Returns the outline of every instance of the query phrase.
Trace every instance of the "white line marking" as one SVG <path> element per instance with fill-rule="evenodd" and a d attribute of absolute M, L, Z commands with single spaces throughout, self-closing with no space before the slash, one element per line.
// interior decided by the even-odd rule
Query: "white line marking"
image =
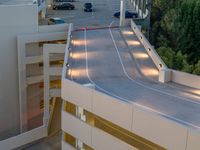
<path fill-rule="evenodd" d="M 94 4 L 93 0 L 92 1 L 92 16 L 94 16 Z"/>
<path fill-rule="evenodd" d="M 95 85 L 95 87 L 96 87 L 109 95 L 119 99 L 120 100 L 126 101 L 126 102 L 130 103 L 130 100 L 123 98 L 107 91 L 103 88 L 97 85 L 91 78 L 88 71 L 88 57 L 87 50 L 88 52 L 87 45 L 87 36 L 86 29 L 84 29 L 84 38 L 86 58 L 86 73 L 88 78 L 91 83 Z M 183 124 L 189 126 L 199 129 L 200 129 L 200 126 L 197 126 L 192 124 L 188 122 L 186 122 L 182 120 L 176 118 L 172 116 L 170 116 L 161 112 L 150 108 L 139 104 L 134 102 L 132 102 L 133 104 L 143 108 L 150 111 L 161 115 L 171 119 L 178 122 Z"/>
<path fill-rule="evenodd" d="M 124 74 L 126 75 L 128 79 L 129 79 L 133 82 L 143 87 L 152 91 L 153 91 L 163 94 L 173 97 L 184 100 L 188 102 L 189 102 L 200 105 L 200 102 L 196 102 L 188 99 L 187 98 L 175 95 L 173 95 L 169 93 L 153 88 L 139 82 L 130 77 L 127 72 L 124 66 L 122 59 L 120 55 L 119 50 L 114 39 L 111 29 L 111 27 L 114 22 L 115 21 L 112 21 L 109 27 L 109 31 L 113 42 L 119 58 L 121 65 L 123 69 Z M 173 98 L 172 100 L 174 100 Z"/>

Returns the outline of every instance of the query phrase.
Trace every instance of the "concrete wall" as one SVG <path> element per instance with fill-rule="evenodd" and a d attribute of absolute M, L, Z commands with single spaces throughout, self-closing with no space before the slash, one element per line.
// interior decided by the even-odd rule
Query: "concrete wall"
<path fill-rule="evenodd" d="M 18 6 L 11 5 L 7 6 L 3 5 L 0 5 L 0 21 L 1 19 L 0 26 L 0 66 L 0 105 L 0 140 L 15 135 L 19 133 L 19 115 L 18 80 L 17 54 L 17 35 L 24 33 L 33 33 L 38 31 L 38 10 L 36 5 L 16 5 Z"/>
<path fill-rule="evenodd" d="M 164 115 L 142 107 L 136 104 L 132 103 L 128 103 L 114 98 L 89 88 L 85 87 L 67 79 L 62 79 L 62 98 L 105 119 L 113 123 L 138 135 L 143 137 L 148 140 L 170 150 L 182 150 L 187 148 L 186 146 L 188 145 L 188 150 L 198 149 L 199 144 L 198 140 L 199 140 L 200 133 L 198 129 L 193 130 L 189 127 L 174 121 L 169 118 L 166 118 Z M 90 146 L 90 136 L 92 136 L 92 147 L 96 149 L 100 148 L 100 145 L 106 146 L 102 149 L 107 149 L 108 145 L 110 146 L 114 146 L 117 144 L 112 144 L 113 141 L 117 141 L 123 145 L 117 146 L 120 150 L 120 146 L 125 146 L 119 139 L 115 139 L 109 140 L 112 136 L 100 131 L 101 133 L 95 129 L 92 128 L 92 135 L 90 133 L 89 126 L 85 125 L 84 122 L 80 121 L 75 117 L 63 112 L 63 116 L 62 120 L 63 130 L 67 132 L 76 137 Z M 108 138 L 104 144 L 100 141 Z M 94 142 L 96 137 L 96 143 Z M 98 134 L 95 134 L 96 131 Z"/>
<path fill-rule="evenodd" d="M 19 98 L 20 104 L 21 130 L 26 132 L 27 128 L 27 111 L 28 113 L 27 106 L 27 84 L 30 83 L 36 83 L 42 81 L 43 79 L 42 74 L 43 76 L 43 67 L 39 67 L 39 63 L 41 59 L 43 62 L 43 56 L 42 58 L 43 51 L 42 47 L 38 47 L 36 43 L 41 42 L 59 40 L 67 39 L 67 29 L 69 28 L 64 29 L 64 27 L 69 27 L 66 25 L 64 26 L 53 26 L 53 31 L 55 32 L 48 32 L 48 30 L 52 29 L 52 27 L 44 26 L 43 25 L 44 28 L 38 32 L 31 34 L 20 34 L 17 39 L 18 41 L 18 60 L 19 80 L 19 94 L 20 100 Z M 32 55 L 33 59 L 32 60 L 36 59 L 35 63 L 31 63 L 31 57 Z M 35 50 L 33 49 L 36 48 L 37 53 L 34 53 L 30 50 Z M 34 55 L 42 54 L 38 56 L 40 57 L 33 57 L 35 56 Z M 29 57 L 26 57 L 26 53 L 27 53 Z M 30 64 L 26 64 L 26 62 L 29 62 Z M 38 63 L 37 61 L 38 59 L 39 61 Z M 30 60 L 30 61 L 26 61 L 29 60 Z"/>
<path fill-rule="evenodd" d="M 200 89 L 200 76 L 195 75 L 187 73 L 182 72 L 180 71 L 172 70 L 172 76 L 171 80 L 176 83 L 177 83 L 191 87 L 195 88 Z"/>
<path fill-rule="evenodd" d="M 131 19 L 131 27 L 132 29 L 136 34 L 138 38 L 143 45 L 146 50 L 153 61 L 155 65 L 156 65 L 159 70 L 159 81 L 164 83 L 170 81 L 180 84 L 195 88 L 200 89 L 200 76 L 194 75 L 187 73 L 186 73 L 179 71 L 168 69 L 164 62 L 163 61 L 157 53 L 155 49 L 153 47 L 141 32 L 138 28 L 136 24 Z"/>
<path fill-rule="evenodd" d="M 131 26 L 132 30 L 133 30 L 140 41 L 143 45 L 149 56 L 150 56 L 154 63 L 157 67 L 160 71 L 160 69 L 164 69 L 167 68 L 167 67 L 163 61 L 157 53 L 156 51 L 146 38 L 141 32 L 138 28 L 136 24 L 135 25 L 134 21 L 131 20 Z"/>
<path fill-rule="evenodd" d="M 165 118 L 160 116 L 159 114 L 153 113 L 144 109 L 139 106 L 133 106 L 134 108 L 133 123 L 133 127 L 132 132 L 145 138 L 169 150 L 184 150 L 186 145 L 187 139 L 187 127 L 177 123 Z"/>
<path fill-rule="evenodd" d="M 136 150 L 138 149 L 136 149 L 130 145 L 105 132 L 89 125 L 75 117 L 64 111 L 62 111 L 62 130 L 72 135 L 78 139 L 96 150 Z M 63 145 L 62 149 L 63 148 L 62 150 L 67 150 Z"/>
<path fill-rule="evenodd" d="M 196 132 L 195 130 L 190 129 L 188 132 L 188 136 L 187 149 L 185 150 L 199 150 L 200 148 L 200 141 L 199 143 L 200 137 L 200 132 Z"/>
<path fill-rule="evenodd" d="M 48 32 L 60 32 L 67 31 L 69 26 L 69 24 L 65 24 L 67 23 L 63 24 L 51 25 L 45 25 L 39 26 L 38 31 L 38 32 L 42 32 L 42 33 L 46 32 L 50 33 Z"/>
<path fill-rule="evenodd" d="M 76 149 L 64 141 L 62 141 L 61 145 L 62 143 L 62 150 L 76 150 Z"/>
<path fill-rule="evenodd" d="M 18 135 L 2 141 L 0 141 L 0 149 L 3 150 L 11 150 L 24 145 L 28 143 L 30 143 L 34 141 L 47 136 L 47 131 L 46 127 L 42 126 L 40 127 L 25 133 Z"/>

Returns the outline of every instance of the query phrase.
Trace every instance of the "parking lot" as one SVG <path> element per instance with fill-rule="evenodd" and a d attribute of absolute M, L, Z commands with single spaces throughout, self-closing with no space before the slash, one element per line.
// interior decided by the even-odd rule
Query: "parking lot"
<path fill-rule="evenodd" d="M 58 17 L 63 19 L 67 23 L 73 23 L 75 27 L 98 27 L 105 26 L 109 25 L 111 21 L 115 20 L 116 21 L 120 20 L 115 18 L 114 19 L 113 14 L 117 11 L 119 11 L 120 7 L 120 0 L 88 0 L 77 0 L 74 2 L 69 2 L 75 6 L 75 9 L 73 10 L 52 10 L 52 8 L 50 8 L 47 12 L 47 18 L 54 17 Z M 83 8 L 84 4 L 85 3 L 92 3 L 94 10 L 93 12 L 84 12 Z M 127 0 L 127 9 L 131 9 L 129 1 Z"/>

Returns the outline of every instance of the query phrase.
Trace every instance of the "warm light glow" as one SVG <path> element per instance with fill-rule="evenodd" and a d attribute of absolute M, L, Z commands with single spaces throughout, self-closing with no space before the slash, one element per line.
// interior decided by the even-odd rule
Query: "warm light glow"
<path fill-rule="evenodd" d="M 147 53 L 141 52 L 133 52 L 133 56 L 137 59 L 148 59 L 149 57 Z"/>
<path fill-rule="evenodd" d="M 70 52 L 70 57 L 73 58 L 73 54 L 74 53 Z"/>
<path fill-rule="evenodd" d="M 196 89 L 195 90 L 191 90 L 191 93 L 193 93 L 200 96 L 200 90 Z"/>
<path fill-rule="evenodd" d="M 73 54 L 70 54 L 70 56 L 72 59 L 85 60 L 86 58 L 86 53 L 84 52 L 73 52 Z M 95 53 L 91 52 L 87 52 L 87 58 L 90 59 L 92 58 L 95 59 L 94 55 L 96 52 Z"/>
<path fill-rule="evenodd" d="M 129 31 L 123 31 L 122 33 L 125 35 L 133 35 L 133 32 Z"/>
<path fill-rule="evenodd" d="M 61 88 L 61 80 L 54 80 L 50 82 L 50 87 L 53 88 Z"/>
<path fill-rule="evenodd" d="M 68 76 L 71 76 L 71 69 L 68 69 Z"/>
<path fill-rule="evenodd" d="M 83 40 L 72 40 L 72 43 L 75 45 L 80 46 L 85 44 L 85 41 Z"/>
<path fill-rule="evenodd" d="M 81 52 L 76 52 L 78 53 L 73 53 L 72 57 L 71 55 L 70 57 L 74 59 L 85 59 L 86 58 L 85 53 Z"/>
<path fill-rule="evenodd" d="M 142 73 L 146 76 L 158 76 L 159 73 L 158 70 L 151 68 L 144 68 L 146 69 L 142 69 Z"/>
<path fill-rule="evenodd" d="M 131 40 L 127 41 L 128 45 L 131 45 L 136 46 L 140 45 L 140 42 L 135 40 Z"/>
<path fill-rule="evenodd" d="M 71 74 L 72 78 L 75 77 L 75 78 L 78 77 L 85 77 L 86 75 L 86 70 L 84 69 L 72 69 Z"/>

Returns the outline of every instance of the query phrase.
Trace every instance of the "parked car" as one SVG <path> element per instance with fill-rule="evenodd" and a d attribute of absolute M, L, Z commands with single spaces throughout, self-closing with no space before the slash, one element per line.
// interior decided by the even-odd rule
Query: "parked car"
<path fill-rule="evenodd" d="M 137 12 L 133 12 L 125 11 L 125 18 L 138 18 L 138 13 Z M 116 12 L 115 14 L 114 12 L 114 17 L 119 18 L 120 16 L 120 12 Z"/>
<path fill-rule="evenodd" d="M 49 18 L 48 21 L 48 25 L 58 24 L 62 24 L 66 22 L 62 19 L 60 18 Z"/>
<path fill-rule="evenodd" d="M 75 9 L 75 6 L 73 4 L 69 3 L 62 3 L 60 4 L 54 4 L 53 7 L 54 10 L 71 10 Z"/>
<path fill-rule="evenodd" d="M 84 11 L 87 12 L 92 12 L 93 10 L 92 6 L 93 8 L 92 3 L 85 3 L 84 6 Z"/>

